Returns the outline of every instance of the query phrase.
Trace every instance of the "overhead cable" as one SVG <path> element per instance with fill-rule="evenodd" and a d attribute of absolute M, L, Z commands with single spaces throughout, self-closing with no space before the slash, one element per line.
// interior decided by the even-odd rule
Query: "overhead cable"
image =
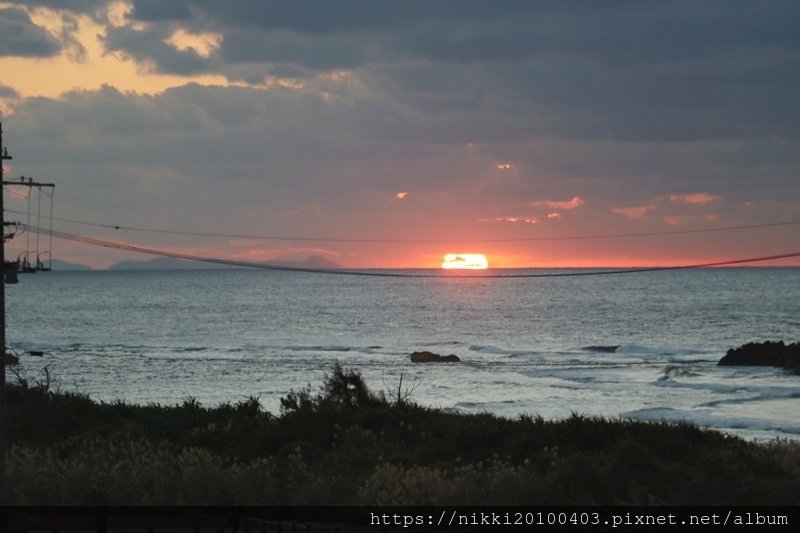
<path fill-rule="evenodd" d="M 629 233 L 595 234 L 563 236 L 506 238 L 464 239 L 381 239 L 359 238 L 318 237 L 246 234 L 203 232 L 176 230 L 159 228 L 127 226 L 86 221 L 77 219 L 52 217 L 51 220 L 85 225 L 122 231 L 129 231 L 220 238 L 227 238 L 278 241 L 329 242 L 387 244 L 404 244 L 447 243 L 454 244 L 506 242 L 526 242 L 549 241 L 583 240 L 617 238 L 647 237 L 658 236 L 730 231 L 796 225 L 800 224 L 800 220 L 781 221 L 757 224 L 649 232 Z M 6 212 L 20 214 L 24 213 L 6 208 Z"/>
<path fill-rule="evenodd" d="M 541 278 L 631 274 L 635 273 L 693 269 L 726 266 L 800 257 L 800 252 L 796 252 L 757 257 L 675 266 L 652 267 L 609 270 L 594 270 L 577 272 L 519 273 L 495 274 L 490 271 L 478 273 L 455 272 L 451 271 L 432 273 L 416 273 L 389 271 L 332 269 L 324 269 L 286 266 L 219 258 L 207 257 L 168 251 L 100 239 L 37 227 L 28 226 L 27 230 L 40 234 L 48 234 L 55 238 L 95 246 L 173 258 L 239 267 L 322 274 L 381 277 L 406 278 Z"/>

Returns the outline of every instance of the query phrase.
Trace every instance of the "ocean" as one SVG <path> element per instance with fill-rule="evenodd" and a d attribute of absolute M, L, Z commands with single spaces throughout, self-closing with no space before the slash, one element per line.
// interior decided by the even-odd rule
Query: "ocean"
<path fill-rule="evenodd" d="M 54 272 L 20 276 L 20 284 L 7 286 L 7 336 L 9 347 L 22 354 L 18 372 L 31 382 L 44 380 L 46 368 L 54 388 L 85 393 L 96 400 L 175 404 L 192 396 L 207 406 L 257 396 L 268 410 L 279 413 L 281 396 L 307 386 L 316 391 L 335 361 L 362 373 L 373 390 L 396 393 L 402 375 L 402 389 L 416 403 L 467 412 L 486 411 L 510 417 L 525 413 L 555 420 L 577 414 L 656 420 L 684 420 L 754 440 L 781 438 L 800 439 L 800 377 L 771 367 L 721 367 L 716 364 L 728 349 L 756 340 L 800 341 L 800 268 L 718 268 L 572 277 L 495 279 L 358 277 L 260 270 L 121 271 Z M 459 356 L 461 363 L 437 364 L 411 363 L 408 354 L 419 349 Z M 33 350 L 46 352 L 39 357 L 23 353 Z"/>

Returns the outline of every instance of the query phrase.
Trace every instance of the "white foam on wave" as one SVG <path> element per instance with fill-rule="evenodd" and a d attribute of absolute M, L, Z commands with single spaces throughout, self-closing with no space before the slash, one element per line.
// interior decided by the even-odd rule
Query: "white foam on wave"
<path fill-rule="evenodd" d="M 775 384 L 775 379 L 781 377 L 774 369 L 762 370 L 751 373 L 725 374 L 719 374 L 719 367 L 702 368 L 696 367 L 685 367 L 670 365 L 663 370 L 662 375 L 652 384 L 658 387 L 702 391 L 706 391 L 727 396 L 723 399 L 710 401 L 703 404 L 709 406 L 717 405 L 723 403 L 743 403 L 759 399 L 790 399 L 800 397 L 800 385 L 792 380 L 786 380 L 782 383 Z M 707 370 L 716 371 L 714 375 Z"/>
<path fill-rule="evenodd" d="M 699 355 L 709 355 L 711 352 L 676 346 L 647 346 L 636 344 L 621 344 L 618 348 L 615 353 L 619 354 L 643 356 L 656 356 L 678 358 L 691 357 L 695 357 Z"/>
<path fill-rule="evenodd" d="M 663 380 L 678 378 L 690 378 L 699 377 L 702 375 L 698 367 L 687 365 L 679 365 L 671 364 L 664 368 L 662 377 L 658 379 Z"/>
<path fill-rule="evenodd" d="M 378 344 L 367 345 L 323 344 L 299 344 L 277 343 L 247 343 L 242 348 L 257 355 L 259 353 L 278 354 L 287 352 L 292 353 L 347 353 L 370 354 L 387 352 L 387 348 Z"/>
<path fill-rule="evenodd" d="M 131 351 L 145 349 L 144 345 L 107 344 L 87 343 L 74 343 L 64 344 L 33 342 L 15 342 L 8 345 L 15 350 L 27 351 L 34 350 L 49 352 L 59 352 L 92 351 L 99 352 L 108 351 Z"/>
<path fill-rule="evenodd" d="M 73 343 L 67 344 L 24 342 L 10 343 L 11 348 L 20 352 L 41 351 L 56 357 L 83 353 L 97 357 L 112 358 L 141 357 L 152 359 L 186 361 L 202 361 L 225 360 L 248 362 L 259 360 L 263 362 L 276 356 L 295 357 L 295 354 L 302 356 L 306 355 L 312 357 L 324 354 L 355 354 L 367 356 L 384 355 L 402 355 L 387 351 L 380 345 L 352 346 L 333 344 L 328 345 L 248 344 L 233 346 L 142 344 L 103 343 Z"/>
<path fill-rule="evenodd" d="M 781 433 L 793 438 L 800 437 L 800 422 L 788 423 L 785 419 L 777 420 L 769 418 L 759 418 L 740 416 L 731 416 L 721 415 L 710 409 L 704 409 L 688 410 L 660 407 L 656 408 L 644 408 L 619 414 L 622 418 L 653 421 L 689 422 L 701 427 L 722 430 L 738 430 L 737 433 L 758 432 Z"/>
<path fill-rule="evenodd" d="M 458 402 L 453 406 L 457 409 L 460 409 L 480 412 L 485 411 L 489 412 L 508 408 L 518 403 L 518 401 L 513 399 L 508 399 L 508 400 L 476 402 L 474 401 L 466 401 Z"/>
<path fill-rule="evenodd" d="M 449 341 L 443 341 L 428 343 L 429 346 L 460 346 L 464 345 L 464 343 L 459 341 L 451 340 Z"/>
<path fill-rule="evenodd" d="M 469 351 L 483 354 L 507 356 L 517 357 L 522 356 L 529 356 L 542 355 L 541 351 L 526 349 L 513 349 L 490 345 L 470 345 L 468 348 Z"/>

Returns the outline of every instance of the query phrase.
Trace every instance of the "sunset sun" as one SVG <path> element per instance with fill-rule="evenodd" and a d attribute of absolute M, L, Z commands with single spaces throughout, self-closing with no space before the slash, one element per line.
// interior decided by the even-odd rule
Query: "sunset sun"
<path fill-rule="evenodd" d="M 444 256 L 441 266 L 444 269 L 469 269 L 476 270 L 488 268 L 488 262 L 486 257 L 484 254 L 476 253 L 449 253 Z"/>

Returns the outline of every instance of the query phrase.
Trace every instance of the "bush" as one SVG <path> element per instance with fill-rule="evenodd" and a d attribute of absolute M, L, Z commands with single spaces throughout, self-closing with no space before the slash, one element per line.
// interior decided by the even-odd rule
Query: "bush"
<path fill-rule="evenodd" d="M 7 459 L 8 499 L 11 505 L 93 505 L 104 492 L 112 505 L 227 505 L 236 494 L 244 505 L 570 505 L 651 505 L 800 505 L 800 444 L 791 441 L 761 445 L 687 424 L 603 419 L 576 415 L 558 422 L 525 415 L 513 420 L 486 413 L 466 414 L 422 407 L 406 400 L 390 402 L 369 390 L 361 375 L 335 365 L 317 394 L 305 389 L 283 398 L 280 417 L 263 411 L 257 397 L 207 409 L 191 398 L 176 406 L 95 403 L 85 396 L 28 386 L 9 387 L 9 450 Z"/>

